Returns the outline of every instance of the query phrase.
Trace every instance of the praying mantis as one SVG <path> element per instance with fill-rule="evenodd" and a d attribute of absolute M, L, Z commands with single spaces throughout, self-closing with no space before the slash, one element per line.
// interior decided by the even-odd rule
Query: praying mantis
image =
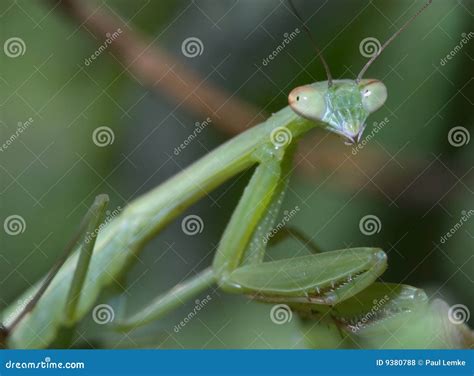
<path fill-rule="evenodd" d="M 341 330 L 352 331 L 359 319 L 372 309 L 374 299 L 387 299 L 386 305 L 371 319 L 372 329 L 383 320 L 413 311 L 425 305 L 429 299 L 422 290 L 409 286 L 376 282 L 387 267 L 387 256 L 381 249 L 364 247 L 318 252 L 313 248 L 313 254 L 269 262 L 264 260 L 267 245 L 266 236 L 272 229 L 277 219 L 292 170 L 292 160 L 298 140 L 314 128 L 321 127 L 342 137 L 350 144 L 357 142 L 363 134 L 368 116 L 382 107 L 387 98 L 387 88 L 380 80 L 362 78 L 368 68 L 386 47 L 430 4 L 431 0 L 395 33 L 365 65 L 356 79 L 334 80 L 320 50 L 314 45 L 327 74 L 327 80 L 295 88 L 289 95 L 289 105 L 262 123 L 228 141 L 158 187 L 129 204 L 122 213 L 104 228 L 100 228 L 109 199 L 104 194 L 96 198 L 77 234 L 66 248 L 66 255 L 45 278 L 26 292 L 23 297 L 29 302 L 23 311 L 14 314 L 15 307 L 7 308 L 3 314 L 7 318 L 0 330 L 0 347 L 17 348 L 39 348 L 51 346 L 58 337 L 66 337 L 80 320 L 92 309 L 100 293 L 126 272 L 144 245 L 191 205 L 220 185 L 240 172 L 253 168 L 254 172 L 237 205 L 219 243 L 212 266 L 160 296 L 133 316 L 119 319 L 111 324 L 118 330 L 128 330 L 142 326 L 162 317 L 214 284 L 225 292 L 246 295 L 253 299 L 267 303 L 283 303 L 303 317 L 311 319 L 325 316 L 337 323 Z M 98 233 L 97 237 L 87 237 L 92 233 Z"/>

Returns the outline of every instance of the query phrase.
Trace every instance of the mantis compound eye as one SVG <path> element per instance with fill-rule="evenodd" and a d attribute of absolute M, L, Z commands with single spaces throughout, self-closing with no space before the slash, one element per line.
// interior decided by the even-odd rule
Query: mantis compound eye
<path fill-rule="evenodd" d="M 291 91 L 288 98 L 289 104 L 292 110 L 301 116 L 308 119 L 318 121 L 322 120 L 326 112 L 327 105 L 323 93 L 310 85 L 306 85 L 295 88 Z"/>
<path fill-rule="evenodd" d="M 366 79 L 361 81 L 360 86 L 363 107 L 370 113 L 374 112 L 380 108 L 385 102 L 387 98 L 387 90 L 385 85 L 381 81 L 375 80 Z"/>

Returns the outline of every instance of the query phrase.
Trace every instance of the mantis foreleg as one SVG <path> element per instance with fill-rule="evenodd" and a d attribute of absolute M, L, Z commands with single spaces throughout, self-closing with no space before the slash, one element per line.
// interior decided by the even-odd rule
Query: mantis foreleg
<path fill-rule="evenodd" d="M 262 161 L 257 167 L 238 204 L 222 237 L 213 263 L 213 267 L 222 285 L 228 277 L 229 273 L 238 267 L 242 262 L 251 264 L 262 263 L 266 246 L 264 242 L 265 235 L 272 227 L 279 210 L 284 193 L 286 189 L 293 151 L 293 146 L 287 153 L 280 151 L 279 155 L 270 150 L 267 158 Z"/>
<path fill-rule="evenodd" d="M 267 245 L 263 238 L 273 225 L 286 187 L 288 173 L 291 167 L 291 150 L 282 156 L 277 161 L 275 157 L 262 162 L 257 168 L 236 209 L 223 236 L 214 260 L 213 266 L 221 288 L 229 292 L 248 294 L 265 301 L 280 301 L 296 302 L 309 301 L 315 304 L 332 305 L 344 300 L 361 291 L 375 281 L 378 276 L 382 274 L 386 267 L 386 254 L 378 248 L 356 248 L 269 262 L 263 262 L 265 250 Z"/>

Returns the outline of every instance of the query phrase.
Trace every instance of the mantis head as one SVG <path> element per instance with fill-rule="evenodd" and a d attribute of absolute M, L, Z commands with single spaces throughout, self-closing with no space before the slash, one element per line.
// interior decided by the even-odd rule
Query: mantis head
<path fill-rule="evenodd" d="M 350 80 L 336 80 L 329 86 L 326 81 L 309 85 L 300 86 L 291 91 L 289 95 L 289 104 L 294 112 L 307 119 L 324 123 L 327 129 L 346 138 L 348 142 L 352 144 L 359 141 L 365 128 L 367 117 L 381 107 L 387 99 L 387 90 L 383 82 L 373 79 L 363 79 L 358 82 Z"/>
<path fill-rule="evenodd" d="M 298 87 L 289 93 L 289 104 L 294 112 L 307 119 L 324 123 L 327 129 L 343 136 L 347 139 L 350 145 L 359 141 L 364 130 L 367 116 L 377 110 L 384 104 L 387 98 L 387 90 L 384 84 L 379 80 L 362 78 L 367 70 L 389 44 L 403 31 L 431 4 L 433 0 L 427 0 L 424 6 L 420 9 L 371 56 L 360 72 L 355 80 L 333 80 L 329 67 L 316 43 L 314 38 L 304 20 L 299 14 L 291 0 L 288 1 L 294 16 L 300 20 L 304 29 L 307 33 L 326 72 L 327 81 L 319 82 L 312 84 Z"/>

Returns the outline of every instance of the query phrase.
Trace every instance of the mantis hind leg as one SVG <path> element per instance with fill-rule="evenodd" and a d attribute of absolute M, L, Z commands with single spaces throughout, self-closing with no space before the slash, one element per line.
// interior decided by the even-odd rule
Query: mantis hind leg
<path fill-rule="evenodd" d="M 290 238 L 298 241 L 312 253 L 320 253 L 324 252 L 321 249 L 310 237 L 300 230 L 292 226 L 285 225 L 285 227 L 282 227 L 268 242 L 269 245 L 275 245 L 279 243 L 287 238 Z"/>
<path fill-rule="evenodd" d="M 216 282 L 212 268 L 209 267 L 199 273 L 195 276 L 183 282 L 178 284 L 170 290 L 154 299 L 151 303 L 129 318 L 120 320 L 116 325 L 116 329 L 125 331 L 145 325 L 162 317 L 182 305 L 187 301 L 208 288 Z"/>

